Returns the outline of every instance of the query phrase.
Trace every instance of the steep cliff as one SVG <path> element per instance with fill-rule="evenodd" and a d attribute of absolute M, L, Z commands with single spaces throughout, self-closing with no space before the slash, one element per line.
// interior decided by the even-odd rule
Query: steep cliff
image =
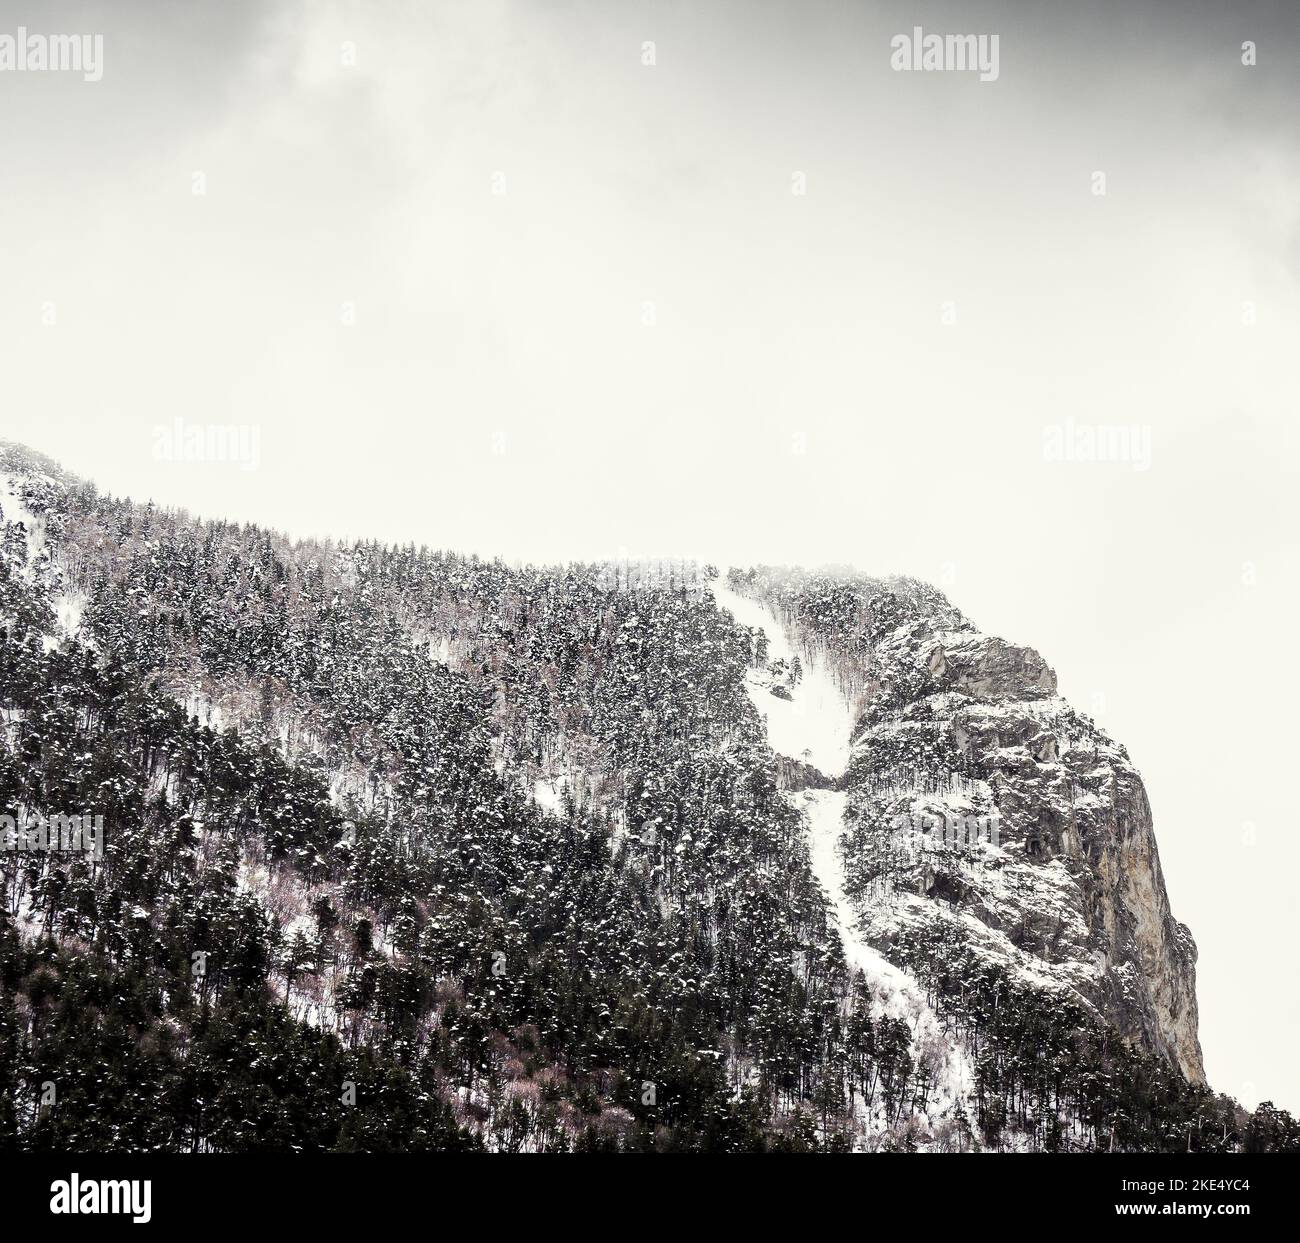
<path fill-rule="evenodd" d="M 913 581 L 761 570 L 732 576 L 732 586 L 774 609 L 806 652 L 834 668 L 857 713 L 850 763 L 842 783 L 850 796 L 843 839 L 847 884 L 869 942 L 888 952 L 940 926 L 939 953 L 972 955 L 1004 966 L 1026 985 L 1045 993 L 1070 992 L 1136 1044 L 1166 1059 L 1195 1083 L 1205 1079 L 1197 1031 L 1195 943 L 1170 912 L 1146 792 L 1125 750 L 1056 694 L 1056 676 L 1037 652 L 984 635 L 933 589 Z"/>

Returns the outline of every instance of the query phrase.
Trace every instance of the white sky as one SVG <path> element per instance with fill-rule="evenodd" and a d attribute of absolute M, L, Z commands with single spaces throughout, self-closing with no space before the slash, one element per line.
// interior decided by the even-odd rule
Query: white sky
<path fill-rule="evenodd" d="M 991 4 L 532 2 L 25 5 L 0 0 L 0 28 L 104 34 L 104 80 L 0 72 L 0 433 L 46 451 L 109 490 L 309 535 L 356 535 L 545 561 L 634 553 L 706 555 L 721 562 L 839 562 L 931 579 L 983 628 L 1038 647 L 1059 672 L 1063 692 L 1128 745 L 1151 796 L 1172 905 L 1200 944 L 1201 1036 L 1211 1083 L 1251 1104 L 1264 1097 L 1300 1111 L 1294 888 L 1300 860 L 1292 770 L 1300 676 L 1287 648 L 1300 603 L 1295 542 L 1300 236 L 1296 26 L 1280 8 L 1096 4 L 1069 17 Z M 890 71 L 889 38 L 913 27 L 1000 35 L 1000 79 Z M 176 420 L 257 427 L 259 468 L 155 461 L 153 431 Z M 1149 428 L 1151 466 L 1044 461 L 1044 430 L 1067 422 Z M 1257 40 L 1259 65 L 1241 66 L 1241 40 Z"/>

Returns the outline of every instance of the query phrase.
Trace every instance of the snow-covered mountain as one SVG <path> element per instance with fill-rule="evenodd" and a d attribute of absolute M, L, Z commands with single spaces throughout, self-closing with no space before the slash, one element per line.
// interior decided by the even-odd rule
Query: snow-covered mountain
<path fill-rule="evenodd" d="M 28 1043 L 8 1083 L 19 1141 L 167 1147 L 812 1148 L 1154 1148 L 1286 1146 L 1294 1125 L 1276 1110 L 1255 1119 L 1205 1085 L 1196 1030 L 1195 945 L 1169 912 L 1146 797 L 1126 753 L 1056 695 L 1054 675 L 1036 653 L 980 634 L 932 587 L 850 574 L 658 564 L 514 568 L 429 550 L 303 541 L 108 497 L 21 446 L 0 445 L 0 811 L 13 817 L 103 814 L 109 846 L 101 859 L 37 849 L 0 853 L 6 1018 Z M 112 1103 L 84 1084 L 78 1106 L 53 1115 L 23 1102 L 63 1045 L 134 1086 Z M 68 1005 L 52 1025 L 37 1018 L 48 991 L 102 996 L 107 1025 Z M 218 1065 L 231 1090 L 214 1104 L 210 1076 Z"/>
<path fill-rule="evenodd" d="M 1125 750 L 1056 694 L 1056 676 L 1036 652 L 982 634 L 932 588 L 859 578 L 756 571 L 732 579 L 781 624 L 782 637 L 853 702 L 850 755 L 834 768 L 848 803 L 842 849 L 847 859 L 846 883 L 861 932 L 871 944 L 907 958 L 924 942 L 947 960 L 972 957 L 999 964 L 1030 988 L 1080 999 L 1126 1036 L 1172 1062 L 1192 1081 L 1205 1081 L 1197 1030 L 1194 940 L 1170 913 L 1145 789 Z"/>

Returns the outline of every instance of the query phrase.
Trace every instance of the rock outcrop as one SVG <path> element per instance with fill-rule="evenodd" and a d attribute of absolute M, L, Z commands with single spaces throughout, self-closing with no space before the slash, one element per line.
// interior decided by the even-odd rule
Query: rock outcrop
<path fill-rule="evenodd" d="M 777 610 L 804 648 L 831 662 L 860 711 L 844 786 L 849 794 L 844 864 L 865 937 L 885 952 L 904 934 L 947 921 L 970 951 L 1002 965 L 1030 988 L 1070 991 L 1129 1040 L 1165 1058 L 1193 1082 L 1205 1081 L 1196 1023 L 1195 943 L 1170 912 L 1146 791 L 1125 750 L 1056 694 L 1056 675 L 1036 651 L 981 634 L 934 589 L 914 582 L 759 571 L 733 585 Z"/>

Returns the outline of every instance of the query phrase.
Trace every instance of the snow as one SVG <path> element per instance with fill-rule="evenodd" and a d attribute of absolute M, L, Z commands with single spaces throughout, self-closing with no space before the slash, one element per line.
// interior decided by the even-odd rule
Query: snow
<path fill-rule="evenodd" d="M 807 824 L 812 871 L 828 896 L 850 972 L 862 971 L 871 989 L 873 1014 L 907 1019 L 913 1031 L 913 1054 L 918 1062 L 928 1061 L 934 1077 L 929 1113 L 935 1118 L 951 1114 L 959 1103 L 972 1113 L 971 1090 L 975 1078 L 970 1056 L 961 1042 L 948 1034 L 919 984 L 868 944 L 859 931 L 859 920 L 845 891 L 845 872 L 841 841 L 847 793 L 841 790 L 803 790 L 791 796 Z M 771 695 L 762 677 L 750 675 L 746 687 L 759 713 L 766 717 L 769 740 L 774 749 L 792 758 L 808 760 L 832 780 L 842 774 L 850 758 L 853 715 L 848 702 L 825 669 L 818 666 L 810 653 L 800 653 L 805 672 L 788 703 Z M 721 580 L 713 585 L 715 599 L 743 625 L 761 628 L 769 639 L 769 660 L 791 659 L 795 652 L 780 620 L 763 606 L 724 587 Z M 887 1125 L 881 1116 L 860 1118 L 870 1133 Z"/>
<path fill-rule="evenodd" d="M 812 868 L 827 893 L 838 924 L 846 961 L 851 971 L 862 971 L 871 988 L 874 1014 L 907 1019 L 913 1031 L 913 1050 L 917 1061 L 931 1060 L 934 1082 L 930 1113 L 936 1117 L 950 1112 L 960 1101 L 970 1113 L 974 1106 L 968 1102 L 975 1075 L 969 1055 L 960 1042 L 949 1036 L 918 983 L 865 942 L 858 929 L 858 919 L 844 890 L 845 878 L 840 841 L 847 794 L 838 791 L 812 790 L 800 792 L 795 799 L 808 825 Z"/>
<path fill-rule="evenodd" d="M 20 498 L 21 477 L 6 474 L 3 478 L 4 483 L 3 492 L 0 496 L 0 507 L 5 512 L 3 521 L 7 524 L 22 522 L 30 534 L 34 526 L 39 520 L 29 511 Z M 29 555 L 35 550 L 29 550 Z"/>
<path fill-rule="evenodd" d="M 840 841 L 847 795 L 843 792 L 823 790 L 803 791 L 795 798 L 808 825 L 813 870 L 829 897 L 837 919 L 846 959 L 851 969 L 861 969 L 870 976 L 888 977 L 898 987 L 910 982 L 908 977 L 863 941 L 857 930 L 858 921 L 845 892 L 845 876 Z"/>
<path fill-rule="evenodd" d="M 538 778 L 533 787 L 533 798 L 544 810 L 557 815 L 562 814 L 562 795 L 569 779 L 567 773 L 559 773 L 552 776 L 543 776 Z"/>
<path fill-rule="evenodd" d="M 55 606 L 62 632 L 71 637 L 76 637 L 80 629 L 82 618 L 87 601 L 87 594 L 82 592 L 64 594 L 56 597 Z"/>
<path fill-rule="evenodd" d="M 24 571 L 29 580 L 36 581 L 39 574 L 38 560 L 51 551 L 45 534 L 46 518 L 32 513 L 20 498 L 24 477 L 7 474 L 0 477 L 0 507 L 3 511 L 3 525 L 22 524 L 26 532 L 27 562 Z M 55 592 L 50 595 L 50 601 L 56 613 L 61 636 L 78 638 L 83 613 L 88 600 L 86 592 Z M 59 639 L 48 635 L 42 640 L 45 651 L 49 651 L 58 646 Z M 31 481 L 50 483 L 55 482 L 45 475 L 36 474 L 26 478 Z"/>
<path fill-rule="evenodd" d="M 804 671 L 788 702 L 771 694 L 765 674 L 753 669 L 747 676 L 747 689 L 759 715 L 766 718 L 769 742 L 776 751 L 793 759 L 807 761 L 829 776 L 839 775 L 848 764 L 853 720 L 849 704 L 827 670 L 817 662 L 815 654 L 794 649 L 780 621 L 762 605 L 725 587 L 725 574 L 711 586 L 717 603 L 744 626 L 763 629 L 769 639 L 768 662 L 782 659 L 789 663 L 798 653 Z"/>

